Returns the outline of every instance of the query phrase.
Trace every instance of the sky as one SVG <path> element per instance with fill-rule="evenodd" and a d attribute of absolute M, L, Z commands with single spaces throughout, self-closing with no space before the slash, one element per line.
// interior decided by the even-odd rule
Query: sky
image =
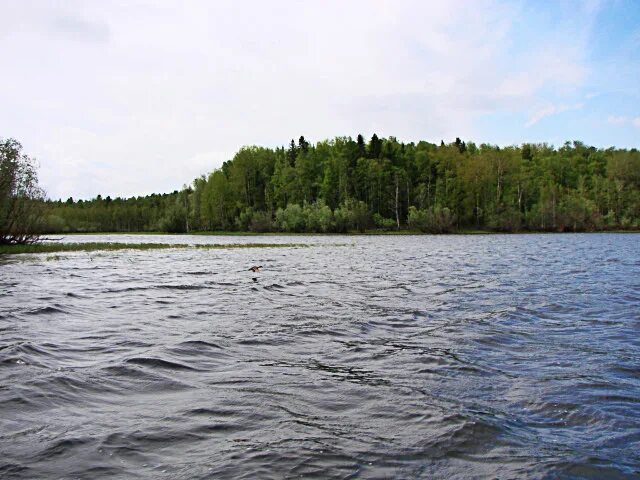
<path fill-rule="evenodd" d="M 0 0 L 0 137 L 20 140 L 25 153 L 38 159 L 40 184 L 52 199 L 130 196 L 170 192 L 219 167 L 243 145 L 280 146 L 301 135 L 313 142 L 340 136 L 394 136 L 402 141 L 452 142 L 457 136 L 469 142 L 509 145 L 540 141 L 560 146 L 569 139 L 600 147 L 640 148 L 640 0 L 529 1 L 465 0 L 455 1 L 354 0 L 278 1 L 218 1 Z"/>

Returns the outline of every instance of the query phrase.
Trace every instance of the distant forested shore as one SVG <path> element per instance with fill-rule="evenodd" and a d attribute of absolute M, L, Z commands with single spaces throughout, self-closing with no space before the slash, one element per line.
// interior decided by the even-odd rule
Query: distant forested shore
<path fill-rule="evenodd" d="M 295 232 L 333 232 L 410 230 L 434 233 L 479 230 L 502 232 L 535 231 L 563 231 L 640 230 L 640 152 L 636 149 L 600 149 L 575 141 L 556 148 L 543 143 L 504 147 L 460 141 L 439 145 L 427 142 L 401 143 L 393 137 L 365 139 L 359 134 L 356 139 L 341 137 L 312 144 L 302 137 L 282 148 L 243 147 L 219 169 L 195 179 L 192 184 L 172 193 L 122 199 L 98 196 L 91 200 L 46 201 L 42 229 L 43 233 L 88 232 L 165 232 L 178 233 L 204 231 Z"/>

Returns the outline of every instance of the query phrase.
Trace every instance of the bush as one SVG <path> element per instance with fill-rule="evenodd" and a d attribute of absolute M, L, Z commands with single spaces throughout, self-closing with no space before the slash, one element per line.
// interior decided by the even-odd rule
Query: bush
<path fill-rule="evenodd" d="M 235 228 L 239 231 L 247 231 L 251 223 L 254 213 L 253 207 L 247 207 L 241 211 L 237 218 L 235 220 Z"/>
<path fill-rule="evenodd" d="M 325 233 L 331 231 L 334 227 L 333 214 L 330 208 L 325 204 L 323 200 L 319 200 L 318 202 L 310 204 L 305 202 L 303 209 L 303 213 L 305 220 L 306 232 L 320 232 Z"/>
<path fill-rule="evenodd" d="M 267 212 L 258 211 L 253 213 L 249 227 L 250 231 L 259 233 L 270 232 L 273 228 L 273 223 L 271 214 Z"/>
<path fill-rule="evenodd" d="M 438 206 L 420 210 L 413 206 L 409 206 L 408 223 L 410 227 L 424 232 L 433 233 L 447 233 L 453 231 L 455 226 L 455 217 L 447 207 L 442 208 Z"/>
<path fill-rule="evenodd" d="M 397 229 L 397 224 L 395 220 L 391 218 L 382 217 L 379 213 L 374 213 L 372 219 L 374 224 L 377 228 L 385 230 L 392 230 Z"/>
<path fill-rule="evenodd" d="M 601 218 L 596 206 L 591 200 L 575 195 L 570 195 L 561 200 L 558 210 L 558 226 L 560 230 L 567 231 L 579 231 L 592 230 L 601 226 L 602 222 Z"/>
<path fill-rule="evenodd" d="M 276 213 L 276 222 L 279 229 L 286 232 L 300 232 L 304 231 L 305 225 L 305 220 L 302 207 L 297 204 L 289 204 L 285 209 L 279 208 Z"/>
<path fill-rule="evenodd" d="M 506 208 L 501 208 L 497 211 L 489 214 L 488 225 L 491 230 L 502 232 L 514 232 L 521 229 L 522 216 L 516 208 L 508 207 Z"/>
<path fill-rule="evenodd" d="M 346 232 L 350 230 L 356 230 L 363 232 L 372 225 L 372 218 L 367 205 L 363 202 L 350 199 L 335 210 L 334 214 L 336 229 L 339 232 Z"/>
<path fill-rule="evenodd" d="M 49 215 L 43 219 L 42 226 L 40 230 L 44 233 L 55 233 L 68 232 L 70 229 L 64 219 L 58 215 Z"/>
<path fill-rule="evenodd" d="M 169 233 L 186 233 L 186 218 L 187 212 L 185 207 L 178 201 L 168 209 L 164 217 L 159 221 L 158 230 Z"/>
<path fill-rule="evenodd" d="M 609 210 L 607 214 L 605 215 L 603 220 L 605 224 L 608 228 L 615 228 L 618 226 L 618 222 L 616 218 L 615 212 L 613 210 Z"/>

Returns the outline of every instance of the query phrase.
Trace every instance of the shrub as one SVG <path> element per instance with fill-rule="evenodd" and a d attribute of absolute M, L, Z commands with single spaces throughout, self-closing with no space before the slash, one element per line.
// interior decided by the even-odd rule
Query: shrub
<path fill-rule="evenodd" d="M 325 233 L 331 231 L 334 227 L 333 214 L 330 208 L 325 204 L 323 200 L 319 200 L 318 202 L 312 203 L 305 203 L 303 209 L 303 213 L 305 220 L 306 231 L 311 232 L 321 232 Z"/>
<path fill-rule="evenodd" d="M 236 219 L 235 222 L 236 229 L 240 231 L 247 231 L 252 221 L 254 215 L 254 211 L 252 207 L 247 207 L 243 210 L 242 210 Z"/>
<path fill-rule="evenodd" d="M 408 223 L 410 227 L 424 232 L 435 233 L 447 233 L 453 231 L 455 226 L 455 217 L 448 208 L 435 206 L 427 209 L 418 210 L 414 205 L 409 208 Z"/>
<path fill-rule="evenodd" d="M 271 231 L 273 228 L 273 223 L 271 214 L 267 212 L 259 211 L 253 213 L 249 227 L 252 232 L 257 232 L 262 233 Z"/>
<path fill-rule="evenodd" d="M 558 226 L 560 230 L 580 231 L 593 230 L 601 225 L 601 218 L 596 206 L 591 200 L 575 195 L 570 195 L 561 200 L 558 210 Z"/>
<path fill-rule="evenodd" d="M 279 208 L 276 213 L 276 222 L 279 229 L 286 232 L 300 232 L 304 231 L 305 225 L 305 221 L 302 207 L 297 204 L 289 204 L 285 209 Z"/>
<path fill-rule="evenodd" d="M 393 230 L 397 228 L 396 220 L 389 218 L 382 217 L 379 213 L 375 213 L 372 218 L 373 222 L 377 228 L 385 230 Z"/>
<path fill-rule="evenodd" d="M 522 216 L 516 208 L 507 207 L 509 208 L 501 208 L 494 212 L 489 214 L 488 225 L 490 229 L 502 232 L 514 232 L 521 229 Z"/>
<path fill-rule="evenodd" d="M 186 217 L 187 213 L 186 208 L 178 201 L 168 209 L 164 216 L 159 222 L 158 229 L 168 233 L 186 233 Z"/>
<path fill-rule="evenodd" d="M 334 214 L 336 230 L 340 232 L 345 232 L 349 230 L 356 230 L 363 232 L 372 225 L 372 218 L 366 203 L 352 199 L 348 199 L 346 202 L 335 210 Z"/>

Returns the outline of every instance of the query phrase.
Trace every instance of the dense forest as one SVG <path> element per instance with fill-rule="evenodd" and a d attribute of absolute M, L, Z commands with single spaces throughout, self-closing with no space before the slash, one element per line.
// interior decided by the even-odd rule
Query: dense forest
<path fill-rule="evenodd" d="M 528 231 L 585 231 L 640 228 L 640 152 L 636 149 L 598 149 L 576 141 L 556 148 L 543 143 L 504 147 L 460 141 L 437 145 L 429 142 L 403 143 L 392 137 L 379 139 L 375 134 L 368 142 L 359 134 L 356 139 L 341 137 L 312 144 L 303 137 L 282 148 L 244 147 L 218 169 L 173 193 L 123 199 L 98 196 L 90 201 L 48 201 L 44 229 L 49 232 L 233 231 L 336 232 L 406 229 L 437 233 L 476 229 L 505 232 Z"/>

